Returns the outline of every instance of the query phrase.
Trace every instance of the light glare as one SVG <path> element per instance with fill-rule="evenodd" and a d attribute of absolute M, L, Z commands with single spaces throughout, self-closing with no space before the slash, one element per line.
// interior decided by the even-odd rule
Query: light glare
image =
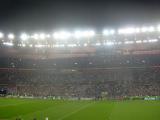
<path fill-rule="evenodd" d="M 37 40 L 39 37 L 39 35 L 38 34 L 34 34 L 32 37 Z"/>
<path fill-rule="evenodd" d="M 0 32 L 0 38 L 3 38 L 4 36 L 4 34 Z"/>
<path fill-rule="evenodd" d="M 115 34 L 115 30 L 104 30 L 103 33 L 103 35 L 107 35 L 106 36 Z"/>
<path fill-rule="evenodd" d="M 24 33 L 20 36 L 21 40 L 25 40 L 24 41 L 28 39 L 29 36 L 26 34 Z"/>
<path fill-rule="evenodd" d="M 13 39 L 15 38 L 14 34 L 11 34 L 11 32 L 8 36 L 8 38 L 12 40 Z"/>
<path fill-rule="evenodd" d="M 67 38 L 71 37 L 71 33 L 64 31 L 60 31 L 62 32 L 55 32 L 53 35 L 54 38 L 57 39 L 69 39 Z"/>
<path fill-rule="evenodd" d="M 42 33 L 39 35 L 40 39 L 45 39 L 45 35 L 46 34 Z"/>

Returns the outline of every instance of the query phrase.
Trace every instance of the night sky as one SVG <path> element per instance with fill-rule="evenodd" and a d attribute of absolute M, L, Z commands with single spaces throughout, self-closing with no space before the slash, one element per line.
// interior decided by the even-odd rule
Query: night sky
<path fill-rule="evenodd" d="M 152 0 L 142 0 L 126 1 L 122 2 L 122 0 L 113 1 L 105 0 L 0 0 L 0 30 L 16 31 L 27 30 L 25 31 L 36 30 L 41 30 L 48 31 L 58 29 L 75 29 L 79 28 L 86 29 L 88 28 L 97 30 L 101 30 L 105 28 L 115 28 L 125 26 L 129 26 L 136 25 L 138 26 L 156 24 L 160 23 L 160 1 Z"/>

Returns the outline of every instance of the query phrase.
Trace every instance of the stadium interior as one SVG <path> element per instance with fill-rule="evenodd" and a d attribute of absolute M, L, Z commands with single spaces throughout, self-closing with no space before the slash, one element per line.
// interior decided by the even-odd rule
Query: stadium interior
<path fill-rule="evenodd" d="M 90 99 L 101 99 L 105 98 L 112 99 L 122 99 L 127 96 L 160 96 L 160 35 L 160 26 L 157 27 L 153 26 L 138 28 L 139 27 L 124 28 L 117 30 L 109 29 L 111 30 L 105 30 L 101 33 L 97 33 L 92 30 L 70 32 L 64 31 L 54 32 L 53 34 L 37 33 L 31 34 L 23 33 L 19 35 L 11 33 L 7 34 L 0 32 L 0 83 L 1 95 L 33 96 L 36 97 L 47 97 L 51 96 L 55 98 L 66 98 L 79 99 L 83 98 Z"/>

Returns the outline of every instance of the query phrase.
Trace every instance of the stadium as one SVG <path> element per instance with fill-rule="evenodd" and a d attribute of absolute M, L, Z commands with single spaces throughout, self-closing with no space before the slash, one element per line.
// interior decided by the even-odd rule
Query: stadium
<path fill-rule="evenodd" d="M 0 32 L 0 104 L 0 119 L 5 120 L 27 120 L 32 119 L 36 120 L 40 119 L 59 120 L 145 120 L 159 120 L 160 116 L 160 66 L 160 26 L 143 26 L 141 27 L 133 27 L 121 28 L 117 30 L 111 29 L 106 29 L 99 33 L 93 30 L 59 31 L 44 33 L 35 32 L 31 33 L 6 33 Z"/>

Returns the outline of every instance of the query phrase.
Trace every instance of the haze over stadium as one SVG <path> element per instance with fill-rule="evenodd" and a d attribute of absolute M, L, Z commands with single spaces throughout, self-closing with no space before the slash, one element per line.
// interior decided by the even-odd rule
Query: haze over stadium
<path fill-rule="evenodd" d="M 0 7 L 0 120 L 91 120 L 160 120 L 160 15 L 160 1 L 153 0 L 125 1 L 94 0 L 65 0 L 67 1 L 55 0 L 1 0 Z"/>

